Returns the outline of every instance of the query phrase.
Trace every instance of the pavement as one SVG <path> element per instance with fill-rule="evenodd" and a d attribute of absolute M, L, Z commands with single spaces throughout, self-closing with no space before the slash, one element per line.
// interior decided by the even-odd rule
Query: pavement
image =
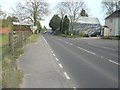
<path fill-rule="evenodd" d="M 40 35 L 37 42 L 32 44 L 30 44 L 24 47 L 24 55 L 23 55 L 19 58 L 18 63 L 19 68 L 23 71 L 24 75 L 23 83 L 21 84 L 21 88 L 68 88 L 73 87 L 73 83 L 69 81 L 69 78 L 65 72 L 61 69 L 62 67 L 58 62 L 58 60 L 53 53 L 52 51 L 51 53 L 51 49 L 42 35 Z"/>
<path fill-rule="evenodd" d="M 44 34 L 43 36 L 53 51 L 55 55 L 59 60 L 59 61 L 63 67 L 63 69 L 68 75 L 70 79 L 69 81 L 74 81 L 74 86 L 78 88 L 117 88 L 118 86 L 118 67 L 120 64 L 118 61 L 118 41 L 114 40 L 93 39 L 86 39 L 76 38 L 78 39 L 65 38 L 53 35 L 48 34 Z"/>

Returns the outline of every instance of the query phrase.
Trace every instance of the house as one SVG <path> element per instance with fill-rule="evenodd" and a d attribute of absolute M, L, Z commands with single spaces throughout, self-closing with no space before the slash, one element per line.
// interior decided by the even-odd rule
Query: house
<path fill-rule="evenodd" d="M 120 34 L 120 10 L 118 10 L 112 13 L 112 14 L 105 18 L 105 26 L 107 26 L 109 31 L 108 32 L 109 36 L 119 36 Z"/>
<path fill-rule="evenodd" d="M 92 34 L 93 32 L 97 32 L 98 31 L 99 33 L 101 25 L 98 19 L 99 18 L 93 17 L 80 17 L 77 21 L 75 25 L 75 31 L 80 32 L 84 32 L 85 34 L 89 34 L 87 33 Z M 69 27 L 70 32 L 71 31 L 71 27 Z"/>
<path fill-rule="evenodd" d="M 12 22 L 13 26 L 13 31 L 30 31 L 31 29 L 30 28 L 31 24 L 20 22 Z"/>

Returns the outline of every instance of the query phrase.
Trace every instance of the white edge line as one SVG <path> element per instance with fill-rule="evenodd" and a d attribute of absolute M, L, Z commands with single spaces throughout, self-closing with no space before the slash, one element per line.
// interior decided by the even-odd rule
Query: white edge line
<path fill-rule="evenodd" d="M 60 62 L 59 64 L 60 68 L 63 68 L 62 64 Z"/>
<path fill-rule="evenodd" d="M 108 60 L 111 62 L 115 64 L 120 65 L 120 64 L 112 60 Z"/>
<path fill-rule="evenodd" d="M 70 78 L 66 72 L 64 72 L 64 76 L 65 75 L 67 79 L 71 79 Z"/>
<path fill-rule="evenodd" d="M 56 58 L 56 61 L 58 61 L 58 58 Z"/>
<path fill-rule="evenodd" d="M 44 40 L 47 45 L 47 42 L 43 36 L 42 37 Z"/>
<path fill-rule="evenodd" d="M 54 52 L 53 55 L 54 56 L 55 56 Z"/>

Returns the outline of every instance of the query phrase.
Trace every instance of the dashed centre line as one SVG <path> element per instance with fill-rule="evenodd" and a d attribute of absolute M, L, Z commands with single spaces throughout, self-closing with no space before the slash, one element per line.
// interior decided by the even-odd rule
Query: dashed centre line
<path fill-rule="evenodd" d="M 73 44 L 65 41 L 66 44 L 72 45 Z"/>
<path fill-rule="evenodd" d="M 115 64 L 120 65 L 120 64 L 112 60 L 108 60 L 111 62 Z"/>
<path fill-rule="evenodd" d="M 76 48 L 78 48 L 85 51 L 94 55 L 96 55 L 96 54 L 83 48 L 79 47 Z"/>

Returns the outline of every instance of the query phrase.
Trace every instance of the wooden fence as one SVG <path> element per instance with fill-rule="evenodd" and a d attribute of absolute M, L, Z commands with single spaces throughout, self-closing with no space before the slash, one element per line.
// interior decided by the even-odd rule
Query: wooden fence
<path fill-rule="evenodd" d="M 21 31 L 23 32 L 19 32 L 13 33 L 14 32 L 9 32 L 9 43 L 3 46 L 2 47 L 2 58 L 3 60 L 5 56 L 9 54 L 12 55 L 14 55 L 15 51 L 19 48 L 20 48 L 24 47 L 22 46 L 26 44 L 27 40 L 28 37 L 32 35 L 32 32 L 28 31 Z"/>

